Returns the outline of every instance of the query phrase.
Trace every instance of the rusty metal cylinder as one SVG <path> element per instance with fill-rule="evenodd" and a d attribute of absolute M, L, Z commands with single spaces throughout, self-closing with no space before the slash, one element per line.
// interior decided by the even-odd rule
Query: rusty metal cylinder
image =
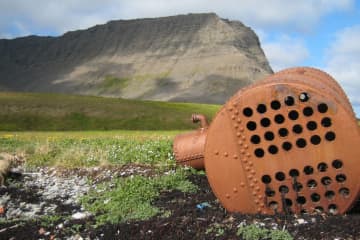
<path fill-rule="evenodd" d="M 206 129 L 201 129 L 196 131 L 195 131 L 178 135 L 174 140 L 173 149 L 175 157 L 177 164 L 188 166 L 190 166 L 196 169 L 200 170 L 204 169 L 204 150 L 207 132 Z"/>
<path fill-rule="evenodd" d="M 224 207 L 231 212 L 274 214 L 279 213 L 314 213 L 323 212 L 333 214 L 343 214 L 354 205 L 360 194 L 360 184 L 358 177 L 360 166 L 358 159 L 360 155 L 360 133 L 356 118 L 348 98 L 337 82 L 329 75 L 317 69 L 301 67 L 288 69 L 272 75 L 257 83 L 242 89 L 231 98 L 216 115 L 209 127 L 176 139 L 177 145 L 185 147 L 175 149 L 179 162 L 186 162 L 185 159 L 190 159 L 189 155 L 200 156 L 204 160 L 205 168 L 211 188 Z"/>
<path fill-rule="evenodd" d="M 200 114 L 192 114 L 192 120 L 194 124 L 200 122 L 200 129 L 195 131 L 178 135 L 174 138 L 173 149 L 174 153 L 177 164 L 189 166 L 199 170 L 204 169 L 204 150 L 208 126 L 208 122 L 205 116 Z"/>

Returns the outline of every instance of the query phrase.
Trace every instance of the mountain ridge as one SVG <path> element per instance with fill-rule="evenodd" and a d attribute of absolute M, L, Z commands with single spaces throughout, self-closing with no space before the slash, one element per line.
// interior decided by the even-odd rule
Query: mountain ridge
<path fill-rule="evenodd" d="M 48 92 L 70 93 L 139 99 L 215 103 L 223 103 L 235 92 L 240 88 L 272 72 L 260 45 L 259 39 L 253 31 L 240 22 L 220 18 L 214 13 L 207 14 L 193 14 L 165 17 L 128 20 L 114 20 L 102 25 L 97 25 L 84 30 L 79 30 L 68 32 L 58 37 L 46 37 L 32 36 L 9 40 L 0 40 L 0 90 L 13 91 Z"/>

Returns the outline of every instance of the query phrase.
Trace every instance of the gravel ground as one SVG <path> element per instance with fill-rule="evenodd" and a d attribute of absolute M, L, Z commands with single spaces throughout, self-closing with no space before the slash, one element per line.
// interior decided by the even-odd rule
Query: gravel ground
<path fill-rule="evenodd" d="M 238 227 L 253 224 L 271 229 L 287 229 L 295 239 L 360 239 L 360 204 L 357 204 L 353 210 L 344 216 L 308 215 L 295 216 L 291 215 L 283 215 L 273 216 L 232 214 L 223 209 L 209 187 L 206 177 L 201 175 L 192 175 L 188 178 L 195 184 L 199 186 L 200 191 L 195 194 L 181 192 L 177 191 L 163 192 L 153 204 L 172 213 L 169 217 L 157 216 L 145 221 L 135 221 L 119 224 L 109 224 L 95 229 L 93 216 L 82 208 L 77 200 L 78 197 L 86 193 L 91 187 L 89 179 L 99 182 L 107 181 L 115 177 L 127 177 L 133 175 L 151 176 L 157 173 L 154 169 L 140 165 L 126 165 L 118 168 L 100 168 L 76 169 L 72 170 L 49 168 L 39 168 L 32 172 L 23 172 L 23 174 L 13 174 L 8 181 L 8 186 L 0 188 L 0 239 L 240 239 L 236 234 Z M 54 215 L 61 216 L 50 225 L 44 225 L 44 221 L 38 221 L 39 217 Z"/>

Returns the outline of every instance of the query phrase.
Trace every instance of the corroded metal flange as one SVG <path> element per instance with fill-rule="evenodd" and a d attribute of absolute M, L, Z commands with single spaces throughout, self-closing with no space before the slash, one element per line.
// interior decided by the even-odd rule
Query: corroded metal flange
<path fill-rule="evenodd" d="M 349 101 L 339 85 L 328 75 L 322 71 L 310 68 L 293 68 L 273 75 L 256 84 L 241 90 L 224 105 L 212 122 L 207 132 L 204 156 L 205 160 L 205 167 L 209 182 L 215 194 L 227 210 L 236 212 L 272 214 L 278 212 L 290 212 L 295 213 L 321 211 L 338 214 L 346 212 L 358 198 L 360 186 L 357 176 L 360 172 L 360 165 L 358 161 L 360 154 L 360 132 Z"/>

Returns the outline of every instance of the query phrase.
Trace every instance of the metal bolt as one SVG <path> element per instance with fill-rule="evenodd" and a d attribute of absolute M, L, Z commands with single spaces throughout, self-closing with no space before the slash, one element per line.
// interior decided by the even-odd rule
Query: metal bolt
<path fill-rule="evenodd" d="M 238 192 L 237 188 L 233 188 L 233 192 L 236 193 Z"/>
<path fill-rule="evenodd" d="M 226 151 L 224 154 L 225 157 L 228 157 L 228 153 Z"/>
<path fill-rule="evenodd" d="M 228 194 L 226 194 L 226 198 L 228 198 L 229 200 L 230 196 L 229 194 Z"/>
<path fill-rule="evenodd" d="M 234 159 L 238 159 L 238 156 L 236 155 L 233 156 Z"/>

